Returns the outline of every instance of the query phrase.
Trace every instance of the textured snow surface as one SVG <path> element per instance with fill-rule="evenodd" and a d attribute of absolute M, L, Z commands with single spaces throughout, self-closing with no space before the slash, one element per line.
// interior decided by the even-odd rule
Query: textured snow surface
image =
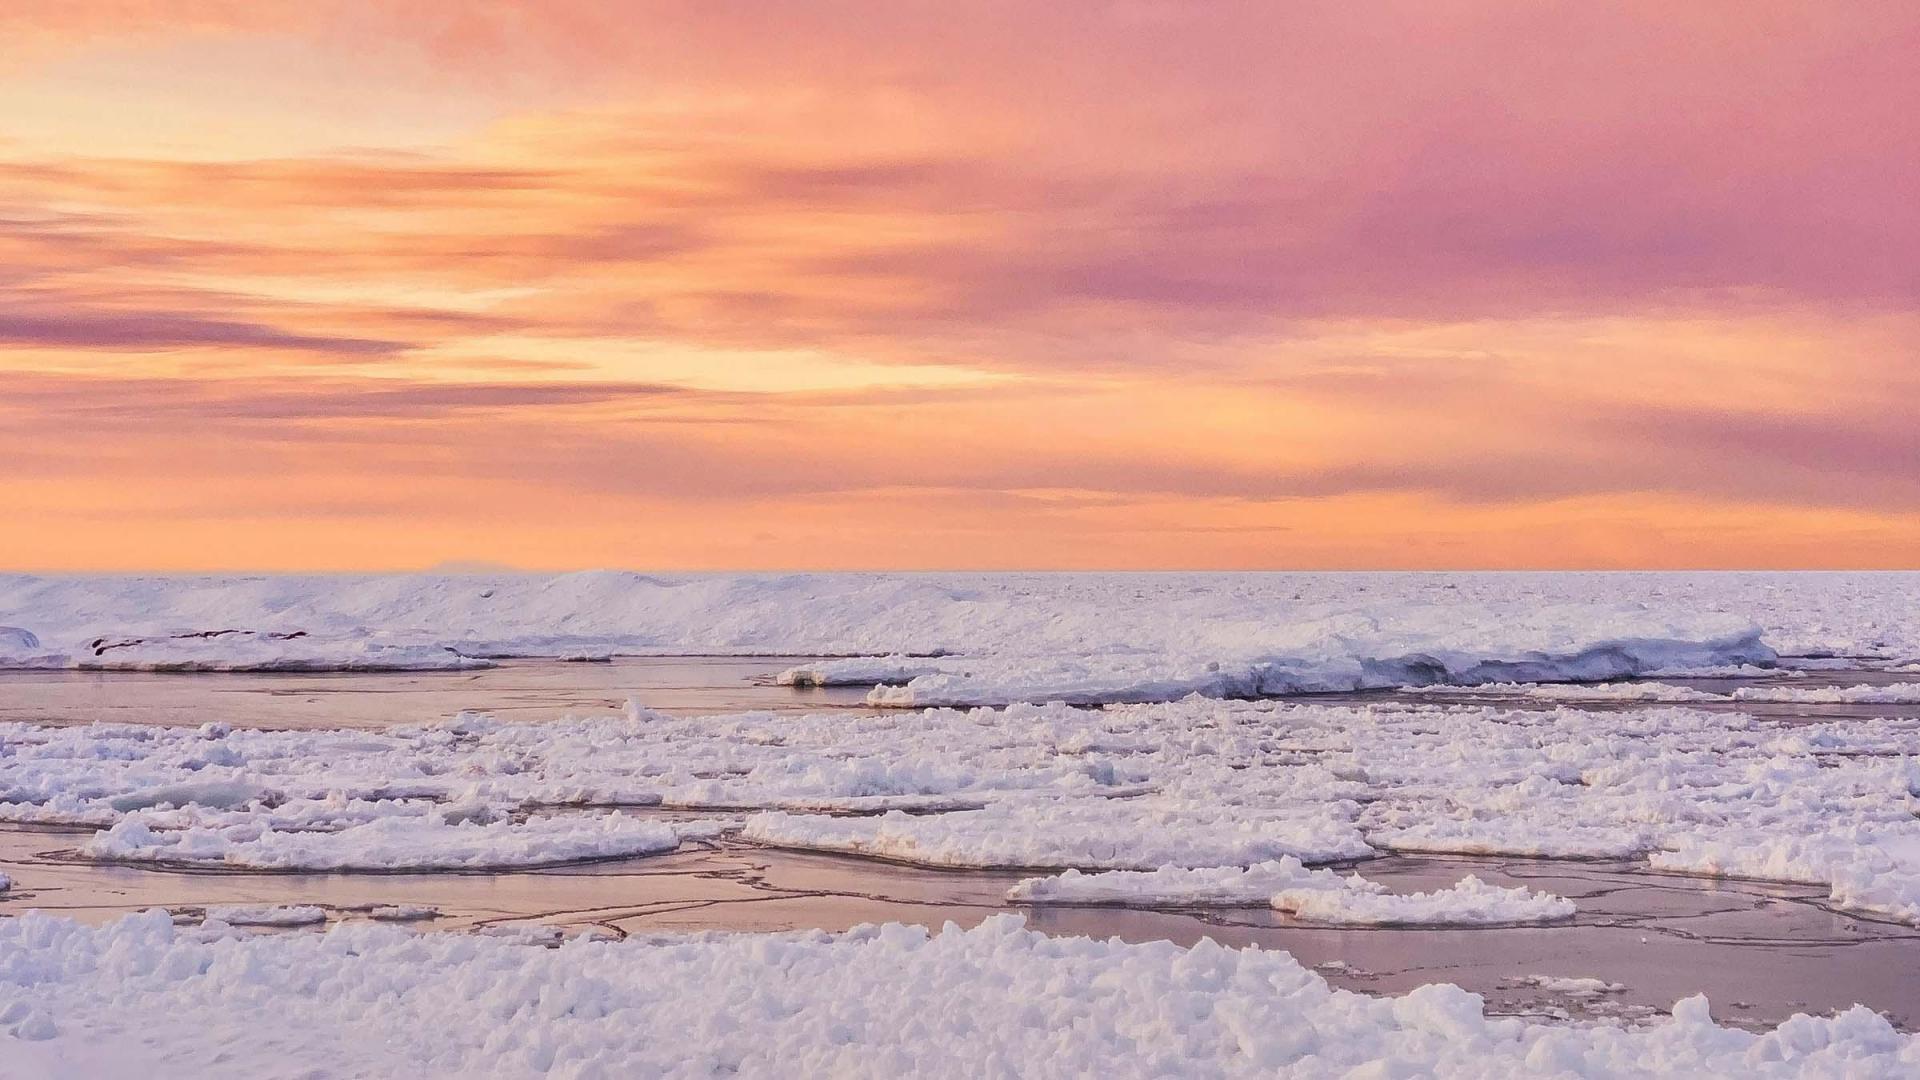
<path fill-rule="evenodd" d="M 316 925 L 327 921 L 327 912 L 321 907 L 308 905 L 281 905 L 277 906 L 220 906 L 208 908 L 204 917 L 209 921 L 218 921 L 233 926 L 290 927 Z"/>
<path fill-rule="evenodd" d="M 1629 682 L 1575 685 L 1494 683 L 1475 687 L 1435 686 L 1421 688 L 1421 692 L 1444 698 L 1449 695 L 1490 693 L 1559 701 L 1623 701 L 1657 703 L 1691 703 L 1724 702 L 1788 704 L 1920 704 L 1920 683 L 1807 688 L 1788 686 L 1739 687 L 1725 694 L 1656 682 Z"/>
<path fill-rule="evenodd" d="M 123 820 L 88 840 L 80 849 L 83 855 L 102 860 L 217 864 L 244 868 L 333 870 L 468 869 L 526 866 L 672 851 L 684 835 L 711 835 L 715 828 L 637 820 L 618 813 L 595 817 L 536 818 L 525 821 L 448 821 L 439 813 L 430 811 L 414 817 L 386 817 L 332 831 L 279 831 L 264 823 L 244 820 L 223 827 L 158 830 L 139 820 Z"/>
<path fill-rule="evenodd" d="M 464 713 L 444 723 L 371 732 L 0 724 L 0 819 L 102 827 L 82 850 L 97 857 L 251 867 L 511 866 L 657 851 L 727 824 L 650 821 L 617 809 L 659 806 L 740 811 L 751 840 L 942 865 L 1154 870 L 1163 867 L 1244 867 L 1289 856 L 1320 863 L 1391 850 L 1651 859 L 1663 869 L 1813 882 L 1830 888 L 1835 906 L 1920 922 L 1920 723 L 1860 718 L 1791 725 L 1730 711 L 1669 706 L 1593 711 L 1441 703 L 1356 706 L 1196 699 L 1085 710 L 1056 704 L 909 713 L 670 717 L 640 709 L 552 723 L 512 724 Z"/>
<path fill-rule="evenodd" d="M 1051 866 L 1101 867 L 1219 866 L 1263 861 L 1286 855 L 1324 862 L 1373 854 L 1343 815 L 1301 806 L 1275 811 L 1243 806 L 1168 806 L 1161 800 L 1100 799 L 1065 802 L 1006 801 L 975 811 L 915 816 L 896 810 L 876 818 L 840 818 L 782 813 L 762 813 L 746 821 L 745 837 L 769 845 L 846 852 L 927 865 L 962 867 Z"/>
<path fill-rule="evenodd" d="M 183 930 L 158 911 L 95 928 L 39 914 L 0 922 L 0 1031 L 11 1076 L 285 1077 L 952 1076 L 1019 1074 L 1130 1076 L 1584 1076 L 1898 1077 L 1920 1071 L 1920 1043 L 1862 1007 L 1828 1018 L 1798 1016 L 1764 1035 L 1717 1027 L 1703 997 L 1680 1000 L 1670 1018 L 1639 1028 L 1550 1026 L 1485 1017 L 1479 996 L 1440 983 L 1395 999 L 1336 991 L 1285 953 L 1040 936 L 1008 916 L 936 934 L 892 924 L 842 935 L 702 936 L 678 940 L 572 941 L 547 949 L 508 938 L 429 934 L 355 921 L 320 932 L 258 936 L 231 929 Z"/>
<path fill-rule="evenodd" d="M 1549 922 L 1571 918 L 1576 910 L 1574 903 L 1564 898 L 1519 887 L 1493 886 L 1470 874 L 1448 889 L 1409 894 L 1391 894 L 1382 889 L 1352 888 L 1338 891 L 1312 887 L 1283 889 L 1272 897 L 1271 906 L 1306 920 L 1347 925 L 1482 925 Z"/>
<path fill-rule="evenodd" d="M 847 655 L 854 660 L 805 665 L 789 675 L 800 682 L 877 682 L 874 701 L 885 705 L 984 704 L 1019 700 L 1132 701 L 1446 683 L 1594 680 L 1659 671 L 1725 670 L 1773 663 L 1775 652 L 1920 660 L 1920 574 L 880 574 L 665 576 L 592 572 L 563 575 L 153 578 L 0 576 L 0 666 L 142 667 L 207 670 L 459 667 L 503 656 L 604 656 L 619 652 Z"/>
<path fill-rule="evenodd" d="M 1546 922 L 1572 917 L 1576 905 L 1563 898 L 1522 888 L 1492 887 L 1470 875 L 1450 888 L 1424 893 L 1393 895 L 1383 886 L 1359 876 L 1306 868 L 1298 859 L 1290 857 L 1246 867 L 1185 868 L 1169 866 L 1148 872 L 1120 871 L 1086 874 L 1071 870 L 1053 877 L 1021 880 L 1008 893 L 1009 899 L 1029 903 L 1101 903 L 1146 906 L 1234 906 L 1267 905 L 1313 921 L 1338 924 L 1475 925 Z"/>

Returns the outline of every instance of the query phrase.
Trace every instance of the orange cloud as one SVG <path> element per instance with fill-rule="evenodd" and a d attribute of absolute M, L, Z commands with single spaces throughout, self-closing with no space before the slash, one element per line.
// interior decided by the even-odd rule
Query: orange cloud
<path fill-rule="evenodd" d="M 488 2 L 421 17 L 372 4 L 155 3 L 101 17 L 84 5 L 17 5 L 1 16 L 0 108 L 28 118 L 0 155 L 0 491 L 23 526 L 0 533 L 0 563 L 25 566 L 400 565 L 469 557 L 544 565 L 1569 565 L 1912 562 L 1920 507 L 1920 446 L 1909 433 L 1920 331 L 1920 206 L 1911 197 L 1920 20 L 1906 5 L 1371 5 L 980 4 L 932 19 L 912 6 L 748 5 Z"/>

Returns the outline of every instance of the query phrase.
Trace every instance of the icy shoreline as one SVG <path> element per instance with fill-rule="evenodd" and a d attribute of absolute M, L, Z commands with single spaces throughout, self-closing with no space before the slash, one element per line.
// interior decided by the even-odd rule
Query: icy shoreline
<path fill-rule="evenodd" d="M 1625 676 L 1752 669 L 1781 655 L 1858 656 L 1896 662 L 1920 660 L 1920 574 L 1544 574 L 1438 573 L 650 575 L 592 572 L 560 575 L 265 577 L 0 577 L 0 667 L 186 671 L 456 670 L 510 657 L 603 659 L 618 654 L 845 656 L 785 673 L 792 685 L 874 685 L 874 704 L 907 707 L 1059 700 L 1081 703 L 1165 700 L 1191 694 L 1238 697 L 1425 685 L 1595 681 Z"/>
<path fill-rule="evenodd" d="M 1050 1071 L 1125 1076 L 1204 1074 L 1237 1076 L 1416 1075 L 1477 1078 L 1492 1074 L 1825 1076 L 1906 1075 L 1920 1067 L 1920 1036 L 1903 1035 L 1865 1007 L 1824 1019 L 1801 1015 L 1761 1035 L 1715 1025 L 1705 997 L 1681 999 L 1666 1020 L 1642 1026 L 1565 1026 L 1487 1017 L 1481 997 L 1442 983 L 1389 999 L 1336 990 L 1284 952 L 1046 937 L 1007 917 L 935 934 L 891 923 L 841 934 L 699 935 L 618 942 L 575 940 L 550 949 L 506 938 L 417 933 L 368 923 L 260 936 L 218 924 L 185 930 L 160 911 L 93 928 L 43 915 L 0 921 L 0 1024 L 9 1035 L 8 1064 L 17 1076 L 188 1075 L 212 1078 L 292 1074 L 322 1065 L 343 1075 L 528 1077 L 838 1075 L 977 1076 L 1015 1062 L 1047 1062 Z"/>
<path fill-rule="evenodd" d="M 1057 704 L 879 714 L 746 714 L 676 718 L 632 705 L 622 714 L 516 724 L 468 713 L 437 724 L 369 731 L 0 724 L 0 820 L 104 829 L 82 852 L 100 858 L 254 867 L 343 869 L 510 866 L 665 851 L 698 832 L 690 823 L 622 819 L 617 807 L 705 808 L 724 814 L 701 828 L 744 817 L 745 840 L 935 866 L 1152 871 L 1245 866 L 1290 857 L 1312 864 L 1358 859 L 1388 851 L 1648 860 L 1655 868 L 1827 885 L 1834 908 L 1920 924 L 1920 734 L 1913 722 L 1846 718 L 1790 726 L 1737 713 L 1664 705 L 1626 710 L 1389 703 L 1361 706 L 1194 699 L 1088 710 Z"/>

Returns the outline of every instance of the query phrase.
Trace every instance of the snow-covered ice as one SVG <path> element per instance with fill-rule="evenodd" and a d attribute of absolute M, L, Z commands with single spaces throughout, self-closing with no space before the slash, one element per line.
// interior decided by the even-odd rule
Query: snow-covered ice
<path fill-rule="evenodd" d="M 0 1015 L 11 1073 L 31 1077 L 153 1074 L 221 1078 L 304 1074 L 452 1077 L 761 1076 L 974 1076 L 1005 1071 L 1116 1076 L 1585 1076 L 1897 1077 L 1920 1071 L 1920 1037 L 1904 1035 L 1864 1007 L 1829 1018 L 1797 1016 L 1768 1033 L 1718 1027 L 1704 998 L 1681 999 L 1666 1019 L 1640 1027 L 1551 1025 L 1486 1016 L 1480 996 L 1440 983 L 1391 999 L 1337 990 L 1283 952 L 1050 937 L 1026 930 L 1011 916 L 934 934 L 894 924 L 840 935 L 699 935 L 678 940 L 570 941 L 548 949 L 509 937 L 426 934 L 350 920 L 321 933 L 261 935 L 180 928 L 159 911 L 95 928 L 40 914 L 0 922 Z"/>
<path fill-rule="evenodd" d="M 1456 682 L 1561 681 L 1772 664 L 1776 653 L 1920 660 L 1920 634 L 1908 614 L 1920 600 L 1920 576 L 1876 574 L 964 574 L 648 575 L 590 571 L 564 575 L 239 577 L 187 578 L 0 576 L 0 666 L 94 666 L 218 670 L 463 666 L 505 656 L 604 657 L 622 652 L 840 655 L 855 659 L 802 665 L 789 676 L 802 682 L 878 682 L 877 704 L 978 704 L 1022 700 L 1109 701 Z"/>
<path fill-rule="evenodd" d="M 123 820 L 90 838 L 81 848 L 82 854 L 101 860 L 178 863 L 204 863 L 246 868 L 324 870 L 465 869 L 520 867 L 672 851 L 687 835 L 711 835 L 716 826 L 635 820 L 617 812 L 596 817 L 550 817 L 523 821 L 450 821 L 430 810 L 413 817 L 387 817 L 333 831 L 277 830 L 269 826 L 245 821 L 217 828 L 155 829 L 142 820 Z"/>
<path fill-rule="evenodd" d="M 1300 807 L 1280 812 L 1234 807 L 1168 806 L 1163 800 L 1142 798 L 1038 802 L 1011 799 L 979 810 L 915 816 L 897 810 L 878 817 L 831 817 L 773 812 L 755 815 L 746 822 L 745 838 L 774 846 L 848 852 L 926 865 L 961 867 L 1094 867 L 1223 866 L 1294 856 L 1322 863 L 1372 854 L 1352 825 L 1339 815 Z"/>
<path fill-rule="evenodd" d="M 1552 922 L 1575 914 L 1567 898 L 1465 878 L 1427 892 L 1394 893 L 1367 878 L 1366 858 L 1391 850 L 1616 859 L 1674 872 L 1808 882 L 1837 910 L 1920 925 L 1920 723 L 1848 717 L 1785 722 L 1749 715 L 1743 705 L 1912 705 L 1920 684 L 1816 686 L 1793 672 L 1867 665 L 1895 674 L 1920 660 L 1920 575 L 634 575 L 550 576 L 149 579 L 0 576 L 0 667 L 126 667 L 191 670 L 461 668 L 511 656 L 602 658 L 627 651 L 816 656 L 779 677 L 789 685 L 872 684 L 871 701 L 899 711 L 673 717 L 636 703 L 551 723 L 515 723 L 476 713 L 375 731 L 0 723 L 0 820 L 89 827 L 78 857 L 223 870 L 506 869 L 659 853 L 711 837 L 942 866 L 1046 868 L 1012 892 L 1025 904 L 1262 905 L 1336 925 Z M 558 928 L 516 923 L 490 938 L 382 924 L 432 917 L 427 906 L 253 910 L 239 904 L 181 928 L 159 913 L 92 929 L 35 914 L 0 923 L 0 1053 L 25 1075 L 111 1075 L 148 1061 L 191 1075 L 252 1075 L 319 1062 L 343 1075 L 593 1075 L 609 1060 L 640 1074 L 980 1074 L 1044 1059 L 1066 1072 L 1342 1075 L 1913 1075 L 1920 1049 L 1865 1009 L 1755 1035 L 1715 1027 L 1698 999 L 1652 1028 L 1550 1027 L 1486 1018 L 1473 994 L 1434 985 L 1393 1001 L 1338 992 L 1282 954 L 1046 938 L 1005 920 L 933 937 L 897 925 L 847 934 L 560 942 Z M 1441 687 L 1416 700 L 1343 705 L 1274 696 L 1387 687 Z M 1728 692 L 1616 678 L 1765 678 Z M 1574 997 L 1615 991 L 1542 975 L 1537 990 Z"/>
<path fill-rule="evenodd" d="M 311 905 L 287 905 L 259 906 L 229 905 L 207 908 L 204 919 L 234 926 L 282 927 L 312 926 L 326 922 L 328 917 L 326 909 Z"/>
<path fill-rule="evenodd" d="M 1471 686 L 1445 685 L 1418 688 L 1419 692 L 1438 697 L 1493 694 L 1556 701 L 1617 701 L 1659 703 L 1873 704 L 1920 704 L 1920 682 L 1824 687 L 1762 686 L 1741 687 L 1722 693 L 1658 682 L 1608 682 L 1583 684 L 1532 684 L 1500 683 Z"/>
<path fill-rule="evenodd" d="M 1519 709 L 1451 703 L 1344 706 L 1196 699 L 1085 710 L 1057 704 L 879 714 L 764 714 L 679 718 L 635 710 L 550 723 L 508 723 L 469 713 L 435 724 L 375 731 L 304 731 L 0 724 L 0 819 L 103 828 L 82 850 L 97 857 L 259 867 L 506 866 L 669 850 L 690 831 L 726 828 L 726 818 L 696 823 L 618 817 L 616 807 L 712 808 L 746 815 L 745 837 L 759 842 L 942 865 L 1154 870 L 1163 867 L 1243 867 L 1288 856 L 1319 863 L 1399 851 L 1653 859 L 1662 868 L 1808 881 L 1834 887 L 1836 905 L 1911 920 L 1920 914 L 1920 725 L 1860 718 L 1787 725 L 1734 712 L 1662 705 L 1623 710 Z"/>
<path fill-rule="evenodd" d="M 1009 899 L 1026 903 L 1105 903 L 1144 906 L 1270 906 L 1311 921 L 1352 925 L 1479 925 L 1548 922 L 1573 917 L 1576 905 L 1564 898 L 1527 889 L 1490 886 L 1470 874 L 1452 887 L 1429 892 L 1397 895 L 1357 874 L 1341 875 L 1325 869 L 1308 869 L 1296 858 L 1288 857 L 1244 867 L 1187 868 L 1168 865 L 1153 871 L 1113 871 L 1086 875 L 1072 870 L 1053 877 L 1025 879 L 1009 890 Z"/>

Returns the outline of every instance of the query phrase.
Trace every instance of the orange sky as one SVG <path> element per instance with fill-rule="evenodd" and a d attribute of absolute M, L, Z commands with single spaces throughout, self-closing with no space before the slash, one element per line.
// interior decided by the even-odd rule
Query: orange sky
<path fill-rule="evenodd" d="M 386 569 L 481 561 L 533 568 L 1920 566 L 1920 68 L 1920 8 L 1904 3 L 1010 3 L 474 2 L 432 16 L 356 1 L 142 0 L 80 4 L 20 0 L 0 7 L 0 564 L 25 569 Z"/>

